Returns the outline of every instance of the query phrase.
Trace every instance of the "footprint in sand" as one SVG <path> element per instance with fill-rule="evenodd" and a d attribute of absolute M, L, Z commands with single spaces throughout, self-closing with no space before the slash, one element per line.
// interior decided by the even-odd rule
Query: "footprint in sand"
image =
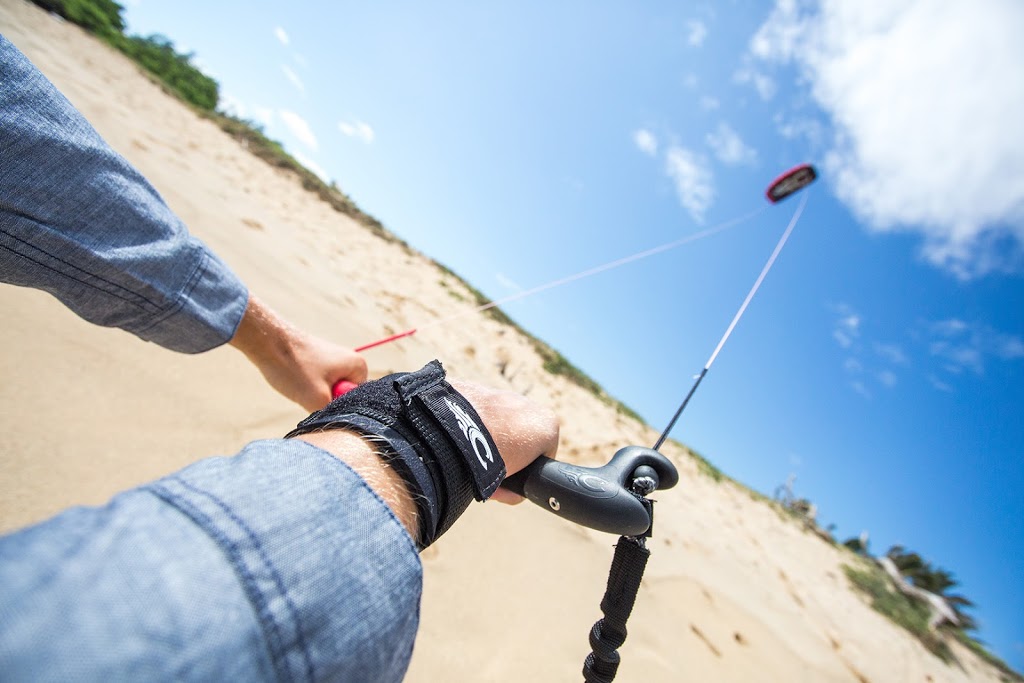
<path fill-rule="evenodd" d="M 716 657 L 722 657 L 722 653 L 707 637 L 697 626 L 691 623 L 690 626 L 691 631 L 703 642 Z"/>
<path fill-rule="evenodd" d="M 805 603 L 796 592 L 791 583 L 786 573 L 781 568 L 778 572 L 779 578 L 783 581 L 788 593 L 798 606 L 805 607 Z"/>

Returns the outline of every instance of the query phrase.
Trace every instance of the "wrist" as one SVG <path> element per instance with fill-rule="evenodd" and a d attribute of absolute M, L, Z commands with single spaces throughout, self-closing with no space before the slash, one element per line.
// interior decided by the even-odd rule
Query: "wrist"
<path fill-rule="evenodd" d="M 250 295 L 246 310 L 230 343 L 260 368 L 269 363 L 281 363 L 283 359 L 293 356 L 296 339 L 295 330 L 253 295 Z"/>
<path fill-rule="evenodd" d="M 416 505 L 407 485 L 402 477 L 382 459 L 379 452 L 365 436 L 341 429 L 331 429 L 306 433 L 293 437 L 321 448 L 346 464 L 362 478 L 384 501 L 391 509 L 415 542 L 419 543 L 419 524 Z"/>
<path fill-rule="evenodd" d="M 506 469 L 496 445 L 472 405 L 445 381 L 445 372 L 437 360 L 415 372 L 395 374 L 360 386 L 307 417 L 287 436 L 293 436 L 330 429 L 345 429 L 378 438 L 386 445 L 385 458 L 395 473 L 403 478 L 416 506 L 419 525 L 418 544 L 421 549 L 428 547 L 458 519 L 474 499 L 482 501 L 490 497 L 504 478 Z"/>

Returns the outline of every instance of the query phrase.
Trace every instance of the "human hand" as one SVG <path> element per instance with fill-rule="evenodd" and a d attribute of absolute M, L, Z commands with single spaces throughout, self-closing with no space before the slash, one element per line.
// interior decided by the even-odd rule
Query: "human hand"
<path fill-rule="evenodd" d="M 498 448 L 505 463 L 507 475 L 511 475 L 523 469 L 541 455 L 554 458 L 558 448 L 559 434 L 559 420 L 553 411 L 517 393 L 505 390 L 500 390 L 474 383 L 449 379 L 450 383 L 473 405 Z M 523 501 L 523 497 L 499 486 L 490 499 L 509 504 L 517 504 Z"/>
<path fill-rule="evenodd" d="M 559 422 L 553 412 L 518 394 L 464 381 L 448 380 L 452 385 L 473 407 L 501 454 L 508 474 L 520 471 L 541 455 L 554 456 L 558 448 Z M 360 415 L 361 402 L 352 403 L 350 398 L 342 400 L 342 404 L 334 403 L 303 421 L 291 436 L 321 447 L 347 463 L 385 500 L 415 539 L 419 542 L 420 522 L 417 517 L 417 504 L 411 492 L 417 485 L 403 480 L 398 470 L 377 457 L 370 447 L 374 442 L 373 436 L 357 436 L 345 428 L 339 418 Z M 391 399 L 378 396 L 373 411 L 405 413 L 400 397 L 397 392 Z M 490 498 L 509 504 L 521 502 L 523 497 L 499 487 Z M 431 429 L 441 429 L 428 420 L 426 425 Z M 430 533 L 427 545 L 436 538 Z M 411 422 L 404 429 L 416 429 Z M 387 408 L 388 399 L 394 404 Z"/>
<path fill-rule="evenodd" d="M 281 394 L 312 412 L 330 403 L 332 386 L 343 379 L 358 384 L 366 380 L 368 372 L 365 360 L 356 352 L 304 332 L 286 322 L 252 295 L 245 313 L 231 344 L 243 352 L 260 371 L 271 386 Z"/>

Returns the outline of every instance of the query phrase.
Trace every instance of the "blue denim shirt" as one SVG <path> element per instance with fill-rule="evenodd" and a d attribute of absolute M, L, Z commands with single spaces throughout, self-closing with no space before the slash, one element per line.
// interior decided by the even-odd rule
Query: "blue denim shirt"
<path fill-rule="evenodd" d="M 119 327 L 170 349 L 193 353 L 208 350 L 231 339 L 249 301 L 246 288 L 223 262 L 190 233 L 143 176 L 104 142 L 86 120 L 9 41 L 0 37 L 0 281 L 37 288 L 53 294 L 81 317 L 100 325 Z"/>
<path fill-rule="evenodd" d="M 252 443 L 234 457 L 205 459 L 159 481 L 123 493 L 101 508 L 74 508 L 44 523 L 0 538 L 0 679 L 15 681 L 77 680 L 400 681 L 407 668 L 418 623 L 423 571 L 413 541 L 388 507 L 345 463 L 302 441 L 270 440 Z M 199 352 L 230 340 L 246 306 L 248 292 L 226 266 L 188 232 L 145 179 L 109 147 L 56 89 L 7 41 L 0 36 L 0 280 L 49 291 L 88 321 L 120 327 L 176 351 Z"/>

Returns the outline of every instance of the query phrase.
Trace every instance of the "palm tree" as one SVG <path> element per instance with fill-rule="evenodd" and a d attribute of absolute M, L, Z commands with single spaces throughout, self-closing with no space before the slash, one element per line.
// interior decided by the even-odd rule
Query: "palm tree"
<path fill-rule="evenodd" d="M 917 587 L 943 597 L 953 610 L 960 621 L 960 628 L 964 631 L 976 631 L 977 621 L 963 610 L 974 607 L 974 603 L 962 595 L 949 593 L 950 589 L 960 585 L 951 572 L 933 565 L 915 552 L 909 551 L 901 545 L 893 545 L 887 553 L 902 575 L 909 580 Z"/>
<path fill-rule="evenodd" d="M 858 555 L 865 557 L 871 557 L 869 550 L 869 542 L 868 533 L 865 529 L 858 537 L 851 537 L 844 541 L 843 545 Z"/>

